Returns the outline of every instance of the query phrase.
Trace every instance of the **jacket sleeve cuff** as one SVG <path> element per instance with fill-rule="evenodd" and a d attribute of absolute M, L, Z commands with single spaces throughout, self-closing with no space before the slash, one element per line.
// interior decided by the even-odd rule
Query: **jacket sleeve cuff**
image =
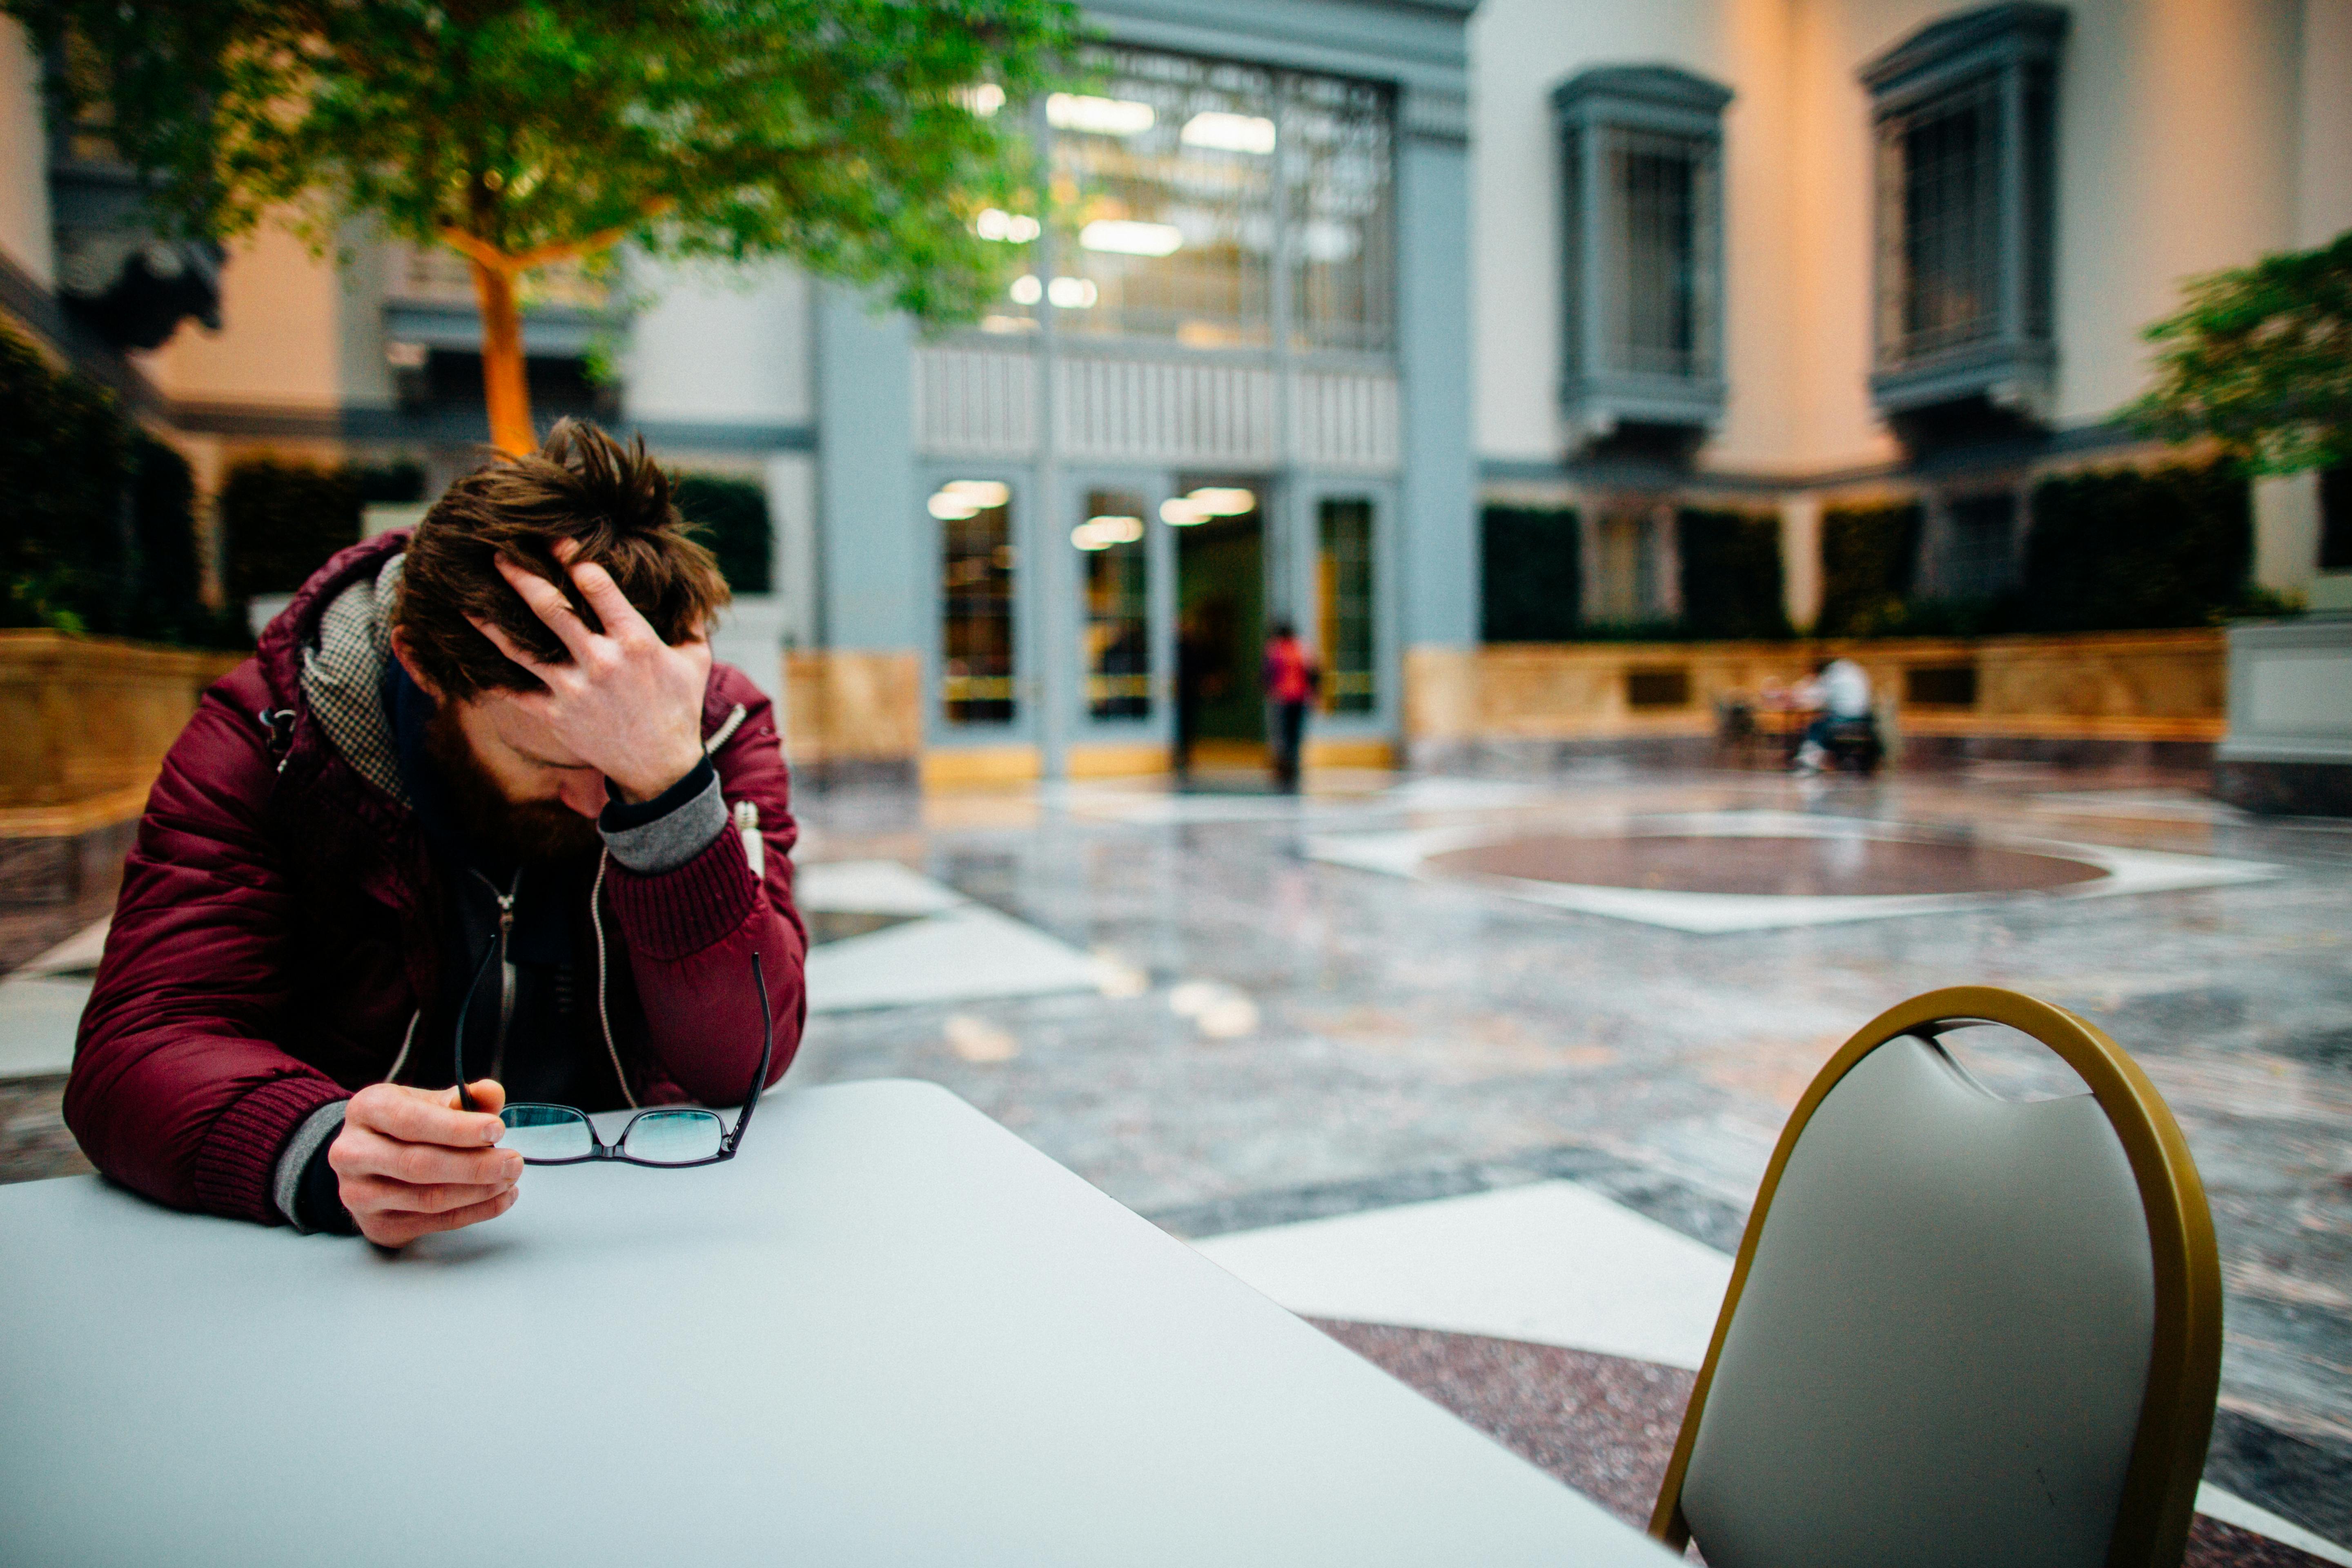
<path fill-rule="evenodd" d="M 646 802 L 632 804 L 611 798 L 598 820 L 599 831 L 614 859 L 632 871 L 655 875 L 678 868 L 704 850 L 727 825 L 728 816 L 715 764 L 707 757 L 661 795 Z"/>
<path fill-rule="evenodd" d="M 741 927 L 761 897 L 761 883 L 751 876 L 739 836 L 720 831 L 684 863 L 656 874 L 643 874 L 623 864 L 607 880 L 607 891 L 632 949 L 657 961 L 673 962 L 697 953 Z"/>
<path fill-rule="evenodd" d="M 346 1092 L 327 1078 L 307 1074 L 275 1079 L 248 1091 L 215 1120 L 199 1151 L 193 1175 L 197 1205 L 205 1211 L 263 1224 L 283 1224 L 285 1216 L 273 1199 L 278 1155 L 303 1124 L 324 1106 L 348 1099 Z"/>
<path fill-rule="evenodd" d="M 326 1153 L 342 1127 L 348 1101 L 339 1100 L 320 1107 L 299 1124 L 275 1163 L 271 1195 L 276 1207 L 299 1233 L 347 1229 L 351 1221 L 340 1200 L 339 1188 Z"/>

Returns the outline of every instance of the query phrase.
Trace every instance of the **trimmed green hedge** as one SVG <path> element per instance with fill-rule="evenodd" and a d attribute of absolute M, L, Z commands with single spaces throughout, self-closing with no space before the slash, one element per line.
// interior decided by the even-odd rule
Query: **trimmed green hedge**
<path fill-rule="evenodd" d="M 1913 503 L 1888 507 L 1828 509 L 1822 519 L 1822 594 L 1814 634 L 1825 637 L 1864 637 L 1893 634 L 1901 629 L 1915 573 L 1925 510 Z"/>
<path fill-rule="evenodd" d="M 1489 643 L 1567 641 L 1578 637 L 1581 597 L 1580 516 L 1575 510 L 1493 506 L 1482 511 L 1482 637 Z"/>
<path fill-rule="evenodd" d="M 352 470 L 268 458 L 252 458 L 235 463 L 226 476 L 218 502 L 231 598 L 241 601 L 256 595 L 292 594 L 335 552 L 360 541 L 362 522 L 360 482 Z"/>
<path fill-rule="evenodd" d="M 739 594 L 764 594 L 772 591 L 772 528 L 765 489 L 755 481 L 717 475 L 688 474 L 675 478 L 672 496 L 680 511 L 716 556 L 730 590 Z"/>
<path fill-rule="evenodd" d="M 1697 639 L 1751 639 L 1788 637 L 1793 632 L 1786 616 L 1778 515 L 1686 510 L 1676 517 L 1685 635 Z"/>
<path fill-rule="evenodd" d="M 129 420 L 113 394 L 83 375 L 57 368 L 22 338 L 0 328 L 0 474 L 5 474 L 6 526 L 0 529 L 0 624 L 205 646 L 245 646 L 242 621 L 207 610 L 200 601 L 193 481 L 185 459 Z"/>
<path fill-rule="evenodd" d="M 2252 491 L 2244 475 L 2232 466 L 2217 463 L 2201 467 L 2176 466 L 2149 470 L 2114 468 L 2049 479 L 2036 487 L 2016 612 L 2018 629 L 2050 632 L 2193 626 L 2212 624 L 2235 609 L 2248 608 L 2252 539 Z"/>

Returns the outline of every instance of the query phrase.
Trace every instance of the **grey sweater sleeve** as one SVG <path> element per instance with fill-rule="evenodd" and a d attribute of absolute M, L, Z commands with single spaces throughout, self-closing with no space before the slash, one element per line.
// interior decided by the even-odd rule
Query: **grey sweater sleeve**
<path fill-rule="evenodd" d="M 698 856 L 728 825 L 729 817 L 715 764 L 708 757 L 663 795 L 645 803 L 632 804 L 611 800 L 598 820 L 599 831 L 614 859 L 632 871 L 647 876 L 671 870 Z"/>
<path fill-rule="evenodd" d="M 344 1121 L 348 1100 L 338 1100 L 317 1110 L 299 1124 L 280 1152 L 273 1170 L 272 1196 L 276 1207 L 297 1230 L 308 1235 L 314 1227 L 304 1224 L 299 1199 L 303 1179 L 314 1156 L 340 1132 Z"/>

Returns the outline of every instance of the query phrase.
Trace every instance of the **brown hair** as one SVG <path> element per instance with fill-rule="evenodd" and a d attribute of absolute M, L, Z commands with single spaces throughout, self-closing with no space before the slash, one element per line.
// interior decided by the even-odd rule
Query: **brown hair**
<path fill-rule="evenodd" d="M 501 555 L 557 585 L 592 629 L 602 626 L 552 553 L 560 540 L 579 541 L 576 561 L 598 563 L 666 643 L 677 645 L 707 623 L 730 596 L 712 553 L 693 539 L 672 500 L 668 476 L 646 455 L 641 437 L 625 447 L 592 423 L 560 419 L 537 454 L 493 465 L 456 481 L 432 507 L 409 542 L 393 620 L 422 675 L 446 699 L 463 700 L 488 690 L 536 690 L 541 684 L 477 630 L 469 617 L 489 621 L 541 663 L 570 663 L 563 643 L 498 574 L 494 561 Z"/>

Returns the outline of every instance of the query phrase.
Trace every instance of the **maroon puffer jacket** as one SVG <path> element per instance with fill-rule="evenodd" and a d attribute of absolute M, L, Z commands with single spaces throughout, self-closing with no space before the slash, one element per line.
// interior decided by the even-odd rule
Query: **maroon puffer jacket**
<path fill-rule="evenodd" d="M 67 1122 L 100 1170 L 166 1205 L 279 1224 L 270 1191 L 274 1164 L 288 1138 L 313 1110 L 386 1076 L 422 1004 L 438 994 L 440 886 L 415 815 L 352 768 L 309 710 L 299 681 L 300 652 L 341 589 L 373 577 L 407 536 L 392 532 L 338 553 L 262 635 L 257 655 L 213 686 L 168 755 L 148 801 L 79 1038 L 64 1106 Z M 612 861 L 604 881 L 612 1037 L 637 1100 L 736 1104 L 757 1067 L 761 1034 L 748 955 L 759 952 L 776 1019 L 772 1083 L 792 1061 L 803 1019 L 804 932 L 792 902 L 787 774 L 771 703 L 739 670 L 715 666 L 705 695 L 703 733 L 713 736 L 740 703 L 748 711 L 714 756 L 727 802 L 756 805 L 764 848 L 764 879 L 754 879 L 740 835 L 725 830 L 697 858 L 664 874 L 638 875 Z M 274 741 L 262 715 L 291 709 L 290 741 Z M 584 899 L 575 952 L 591 951 Z"/>

